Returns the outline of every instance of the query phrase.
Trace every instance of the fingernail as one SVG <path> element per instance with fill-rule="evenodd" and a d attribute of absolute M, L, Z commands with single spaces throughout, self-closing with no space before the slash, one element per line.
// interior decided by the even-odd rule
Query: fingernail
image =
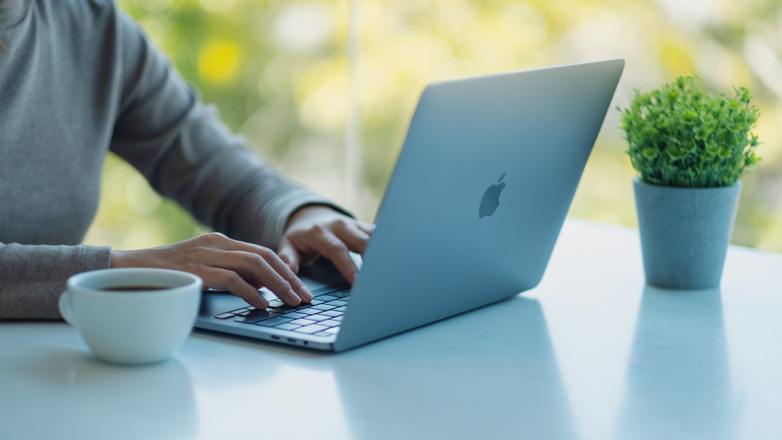
<path fill-rule="evenodd" d="M 289 289 L 287 293 L 288 296 L 291 302 L 293 302 L 294 304 L 298 304 L 302 301 L 301 300 L 298 295 L 295 294 L 294 291 Z"/>
<path fill-rule="evenodd" d="M 306 286 L 302 284 L 302 285 L 299 289 L 300 297 L 304 300 L 308 302 L 312 300 L 313 296 Z"/>

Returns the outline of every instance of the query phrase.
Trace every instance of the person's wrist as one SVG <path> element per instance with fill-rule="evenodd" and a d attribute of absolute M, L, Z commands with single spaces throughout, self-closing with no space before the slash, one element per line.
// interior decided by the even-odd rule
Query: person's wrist
<path fill-rule="evenodd" d="M 125 253 L 124 251 L 115 250 L 111 250 L 110 257 L 110 268 L 120 268 L 124 267 Z"/>
<path fill-rule="evenodd" d="M 306 205 L 294 211 L 289 217 L 285 227 L 285 231 L 291 228 L 291 226 L 299 222 L 307 220 L 316 217 L 327 215 L 333 215 L 335 214 L 340 215 L 340 213 L 327 205 Z"/>

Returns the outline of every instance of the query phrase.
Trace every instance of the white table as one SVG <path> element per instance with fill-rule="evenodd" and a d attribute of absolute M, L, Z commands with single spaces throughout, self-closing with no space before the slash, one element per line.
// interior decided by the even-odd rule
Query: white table
<path fill-rule="evenodd" d="M 61 323 L 0 323 L 0 439 L 250 439 L 592 439 L 781 439 L 782 427 L 782 256 L 736 247 L 729 250 L 721 291 L 666 291 L 644 286 L 638 237 L 635 230 L 568 219 L 542 285 L 525 295 L 338 355 L 313 353 L 261 342 L 200 332 L 193 334 L 169 362 L 149 367 L 117 367 L 94 360 L 73 328 Z"/>

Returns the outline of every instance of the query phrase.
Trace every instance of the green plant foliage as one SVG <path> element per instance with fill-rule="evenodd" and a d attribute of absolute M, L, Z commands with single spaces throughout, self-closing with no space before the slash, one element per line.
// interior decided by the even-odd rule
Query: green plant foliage
<path fill-rule="evenodd" d="M 731 98 L 722 93 L 705 94 L 696 88 L 697 77 L 680 75 L 674 83 L 665 84 L 659 89 L 644 94 L 636 89 L 629 109 L 620 110 L 622 126 L 628 145 L 627 153 L 641 180 L 646 183 L 666 186 L 699 188 L 733 186 L 739 178 L 755 169 L 762 159 L 754 154 L 759 140 L 751 131 L 759 118 L 759 110 L 749 103 L 752 97 L 746 87 L 734 87 L 735 96 Z"/>

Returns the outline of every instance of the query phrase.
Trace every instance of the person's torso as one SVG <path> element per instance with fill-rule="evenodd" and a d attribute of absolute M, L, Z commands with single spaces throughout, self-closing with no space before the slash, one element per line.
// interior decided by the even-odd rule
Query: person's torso
<path fill-rule="evenodd" d="M 101 171 L 110 142 L 119 100 L 118 51 L 115 10 L 111 3 L 86 0 L 35 0 L 22 2 L 25 10 L 10 22 L 0 23 L 0 146 L 0 242 L 28 244 L 79 244 L 95 216 L 99 199 Z"/>

